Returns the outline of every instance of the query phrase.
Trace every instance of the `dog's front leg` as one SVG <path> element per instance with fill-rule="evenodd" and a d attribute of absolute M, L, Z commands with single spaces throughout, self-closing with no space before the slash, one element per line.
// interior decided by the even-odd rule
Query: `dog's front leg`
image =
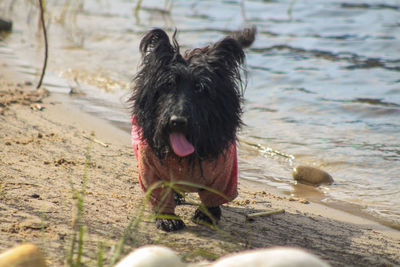
<path fill-rule="evenodd" d="M 163 187 L 165 188 L 160 188 L 153 191 L 151 195 L 151 199 L 155 200 L 152 204 L 154 210 L 156 214 L 156 227 L 161 230 L 168 232 L 175 231 L 182 229 L 186 226 L 184 223 L 174 212 L 176 204 L 175 199 L 175 191 L 167 187 Z"/>
<path fill-rule="evenodd" d="M 156 216 L 156 226 L 157 228 L 167 232 L 181 230 L 186 226 L 179 217 L 175 215 L 174 211 L 177 204 L 174 197 L 176 193 L 172 188 L 165 185 L 160 185 L 154 188 L 154 185 L 163 181 L 158 174 L 156 170 L 153 166 L 156 165 L 152 159 L 153 159 L 151 150 L 142 149 L 138 149 L 138 167 L 140 184 L 144 192 L 151 190 L 149 200 L 151 206 Z"/>
<path fill-rule="evenodd" d="M 161 230 L 168 232 L 180 230 L 184 228 L 185 226 L 184 222 L 177 216 L 173 213 L 174 214 L 161 214 L 157 215 L 156 222 L 156 227 Z"/>

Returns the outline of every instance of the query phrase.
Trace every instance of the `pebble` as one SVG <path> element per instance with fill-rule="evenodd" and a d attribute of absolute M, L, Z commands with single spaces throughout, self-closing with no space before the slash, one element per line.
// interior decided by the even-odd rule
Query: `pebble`
<path fill-rule="evenodd" d="M 314 167 L 304 166 L 300 165 L 295 168 L 292 174 L 294 179 L 299 182 L 301 183 L 318 186 L 318 185 L 325 184 L 332 184 L 333 180 L 332 176 L 328 173 L 320 169 Z"/>
<path fill-rule="evenodd" d="M 41 220 L 38 218 L 33 218 L 31 219 L 27 219 L 23 221 L 19 224 L 20 229 L 25 229 L 40 230 L 47 227 L 46 223 Z"/>

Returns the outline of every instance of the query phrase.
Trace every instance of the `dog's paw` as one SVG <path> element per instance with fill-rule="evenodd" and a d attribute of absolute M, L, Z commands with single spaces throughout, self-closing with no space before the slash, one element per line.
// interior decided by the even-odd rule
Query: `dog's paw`
<path fill-rule="evenodd" d="M 177 192 L 174 192 L 174 200 L 176 205 L 182 205 L 186 203 L 185 200 L 185 195 Z"/>
<path fill-rule="evenodd" d="M 196 210 L 194 216 L 192 217 L 192 221 L 198 224 L 213 225 L 217 224 L 221 217 L 221 209 L 218 205 L 217 207 L 213 207 L 199 208 Z M 207 211 L 203 210 L 206 209 Z"/>
<path fill-rule="evenodd" d="M 178 217 L 174 214 L 168 214 L 164 215 L 158 215 L 161 217 L 165 216 L 170 217 L 176 217 L 176 219 L 174 218 L 156 218 L 156 227 L 161 230 L 168 232 L 180 230 L 184 228 L 185 226 L 184 222 Z"/>

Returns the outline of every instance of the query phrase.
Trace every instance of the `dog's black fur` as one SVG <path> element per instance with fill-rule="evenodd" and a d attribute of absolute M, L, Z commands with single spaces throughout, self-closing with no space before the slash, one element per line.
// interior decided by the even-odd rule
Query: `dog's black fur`
<path fill-rule="evenodd" d="M 132 113 L 135 117 L 142 139 L 147 142 L 154 153 L 161 161 L 173 153 L 169 139 L 169 132 L 178 131 L 184 134 L 188 140 L 195 148 L 194 153 L 186 157 L 192 162 L 216 159 L 231 143 L 236 141 L 236 134 L 241 124 L 243 93 L 246 81 L 242 78 L 245 55 L 243 49 L 251 45 L 254 41 L 256 29 L 253 27 L 235 32 L 212 45 L 187 51 L 182 56 L 174 34 L 171 43 L 167 34 L 161 29 L 153 29 L 144 36 L 140 44 L 140 51 L 142 55 L 142 62 L 139 70 L 134 79 L 133 94 L 129 100 L 132 104 Z M 157 226 L 165 230 L 176 230 L 182 228 L 182 223 L 178 222 L 174 225 L 173 219 L 158 219 Z M 205 214 L 198 209 L 194 218 L 195 221 L 203 220 L 211 222 Z M 217 219 L 222 215 L 219 207 L 209 208 L 209 212 Z"/>

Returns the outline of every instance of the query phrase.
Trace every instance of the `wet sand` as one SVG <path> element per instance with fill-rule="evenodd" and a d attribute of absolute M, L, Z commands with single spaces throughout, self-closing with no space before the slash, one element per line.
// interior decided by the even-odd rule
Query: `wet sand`
<path fill-rule="evenodd" d="M 13 92 L 34 90 L 34 85 L 11 72 L 3 71 L 0 75 L 0 104 L 2 108 L 0 138 L 0 252 L 22 242 L 31 242 L 38 245 L 44 250 L 49 266 L 63 266 L 76 220 L 76 202 L 72 188 L 80 190 L 83 180 L 87 155 L 91 155 L 87 170 L 86 193 L 84 200 L 83 224 L 85 228 L 84 261 L 87 266 L 95 266 L 99 242 L 103 242 L 105 263 L 112 257 L 111 249 L 121 238 L 132 216 L 136 216 L 143 199 L 137 178 L 136 162 L 127 133 L 99 119 L 80 112 L 67 104 L 65 97 L 45 94 L 21 98 L 12 102 L 4 100 Z M 173 248 L 187 261 L 193 262 L 213 259 L 232 252 L 255 248 L 278 246 L 302 247 L 324 259 L 334 266 L 395 266 L 400 264 L 400 232 L 380 225 L 367 219 L 304 200 L 259 190 L 256 185 L 241 181 L 239 185 L 239 198 L 223 207 L 223 217 L 217 230 L 194 224 L 190 220 L 196 207 L 191 205 L 179 206 L 177 213 L 185 221 L 187 229 L 174 233 L 167 233 L 157 230 L 148 209 L 137 231 L 128 235 L 123 255 L 138 246 L 149 244 L 160 244 Z M 248 213 L 285 209 L 284 213 L 256 217 L 251 221 L 245 220 Z M 93 131 L 97 142 L 90 142 L 88 138 Z M 196 200 L 196 195 L 189 195 Z M 91 150 L 86 152 L 90 144 Z"/>

